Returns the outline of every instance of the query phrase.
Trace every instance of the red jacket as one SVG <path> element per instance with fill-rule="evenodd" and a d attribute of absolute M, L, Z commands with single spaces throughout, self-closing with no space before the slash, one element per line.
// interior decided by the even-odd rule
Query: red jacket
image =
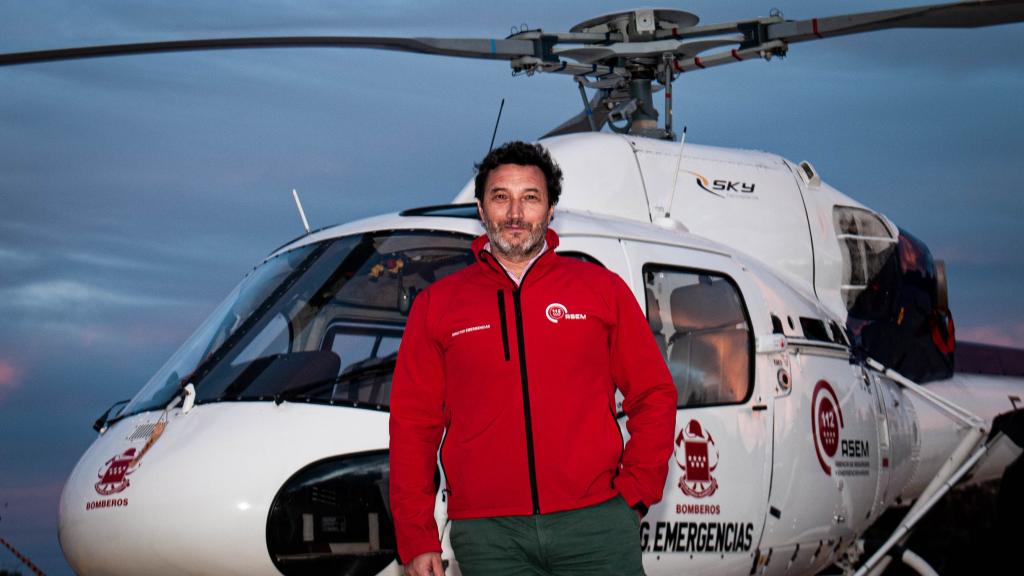
<path fill-rule="evenodd" d="M 448 516 L 455 519 L 548 513 L 590 506 L 621 494 L 630 505 L 650 506 L 660 500 L 672 451 L 677 392 L 646 320 L 632 293 L 618 276 L 597 265 L 554 254 L 559 237 L 550 229 L 547 234 L 548 249 L 526 273 L 519 289 L 491 254 L 483 249 L 488 237 L 481 236 L 472 243 L 478 262 L 433 284 L 415 299 L 401 345 L 391 394 L 390 499 L 400 556 L 404 563 L 427 551 L 441 551 L 434 514 L 436 461 L 438 445 L 448 491 Z M 615 387 L 622 391 L 630 439 L 624 450 L 615 411 Z"/>

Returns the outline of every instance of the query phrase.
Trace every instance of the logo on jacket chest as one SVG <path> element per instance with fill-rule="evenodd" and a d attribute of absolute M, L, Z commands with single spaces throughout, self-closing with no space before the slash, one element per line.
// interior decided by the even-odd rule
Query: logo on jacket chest
<path fill-rule="evenodd" d="M 551 303 L 546 307 L 545 312 L 546 318 L 551 322 L 557 324 L 561 321 L 566 320 L 584 320 L 587 318 L 587 314 L 583 313 L 572 313 L 568 311 L 567 307 L 559 303 Z"/>

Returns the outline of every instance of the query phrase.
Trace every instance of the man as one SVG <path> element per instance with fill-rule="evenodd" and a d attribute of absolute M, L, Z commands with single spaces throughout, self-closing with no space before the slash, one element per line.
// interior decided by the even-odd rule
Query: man
<path fill-rule="evenodd" d="M 391 394 L 391 455 L 390 498 L 400 557 L 409 576 L 441 576 L 443 572 L 434 508 L 436 488 L 434 480 L 438 447 L 445 477 L 452 546 L 464 576 L 604 574 L 623 576 L 642 575 L 638 519 L 660 499 L 672 450 L 677 391 L 637 302 L 621 278 L 599 266 L 554 254 L 559 236 L 548 229 L 561 189 L 561 171 L 542 147 L 515 141 L 490 152 L 478 167 L 475 186 L 479 215 L 487 232 L 472 243 L 478 262 L 435 283 L 416 298 L 403 338 Z M 622 391 L 630 438 L 625 447 L 616 420 L 615 387 Z"/>

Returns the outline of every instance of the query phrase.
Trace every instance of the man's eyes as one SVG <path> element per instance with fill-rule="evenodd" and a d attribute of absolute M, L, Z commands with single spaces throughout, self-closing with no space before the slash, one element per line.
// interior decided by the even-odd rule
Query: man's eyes
<path fill-rule="evenodd" d="M 510 195 L 508 193 L 500 192 L 496 192 L 491 195 L 492 200 L 497 201 L 507 201 L 510 199 Z M 540 202 L 541 198 L 539 194 L 532 193 L 522 196 L 522 200 L 528 202 Z"/>

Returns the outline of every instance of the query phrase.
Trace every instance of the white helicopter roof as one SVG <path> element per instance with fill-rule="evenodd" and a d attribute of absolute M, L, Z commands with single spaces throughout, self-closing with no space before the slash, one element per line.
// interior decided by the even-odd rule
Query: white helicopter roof
<path fill-rule="evenodd" d="M 690 233 L 681 228 L 668 229 L 641 223 L 631 219 L 587 212 L 557 205 L 551 226 L 561 237 L 582 236 L 614 238 L 671 245 L 730 257 L 734 256 L 734 250 L 710 240 Z M 479 219 L 446 214 L 441 206 L 436 215 L 417 211 L 409 215 L 399 212 L 383 214 L 325 228 L 296 239 L 271 253 L 270 258 L 284 251 L 331 238 L 380 230 L 441 230 L 476 235 L 485 233 Z"/>
<path fill-rule="evenodd" d="M 653 229 L 678 228 L 690 232 L 688 243 L 701 237 L 747 255 L 786 278 L 786 282 L 825 305 L 836 315 L 845 318 L 846 308 L 842 294 L 844 260 L 835 228 L 836 207 L 860 208 L 878 216 L 888 229 L 890 238 L 899 236 L 893 222 L 827 184 L 808 162 L 796 163 L 768 152 L 667 141 L 635 135 L 583 133 L 546 138 L 541 141 L 561 167 L 564 178 L 559 207 L 589 214 L 600 214 L 633 221 Z M 474 184 L 471 179 L 453 201 L 470 203 L 474 198 Z"/>
<path fill-rule="evenodd" d="M 780 171 L 791 177 L 785 160 L 780 156 L 762 151 L 726 148 L 697 144 L 672 142 L 639 136 L 604 133 L 579 133 L 543 139 L 541 143 L 550 151 L 562 170 L 564 177 L 560 206 L 593 213 L 614 215 L 638 221 L 649 222 L 658 215 L 658 206 L 671 189 L 671 171 L 677 164 L 683 169 L 695 162 L 708 161 L 765 172 Z M 662 165 L 655 168 L 638 165 L 637 152 L 662 156 L 670 161 L 666 171 Z M 474 183 L 472 178 L 452 201 L 458 203 L 474 201 Z M 682 149 L 682 161 L 678 159 Z"/>
<path fill-rule="evenodd" d="M 680 226 L 668 228 L 627 218 L 591 213 L 558 205 L 551 226 L 562 238 L 580 237 L 622 240 L 665 246 L 716 255 L 730 260 L 747 272 L 759 288 L 769 312 L 782 316 L 808 316 L 840 322 L 844 320 L 823 306 L 802 286 L 788 281 L 763 263 L 732 248 L 689 232 Z M 268 258 L 301 246 L 337 237 L 383 230 L 431 230 L 455 232 L 476 236 L 485 232 L 478 219 L 454 215 L 443 205 L 433 212 L 429 209 L 380 215 L 326 228 L 299 238 L 274 251 Z"/>

